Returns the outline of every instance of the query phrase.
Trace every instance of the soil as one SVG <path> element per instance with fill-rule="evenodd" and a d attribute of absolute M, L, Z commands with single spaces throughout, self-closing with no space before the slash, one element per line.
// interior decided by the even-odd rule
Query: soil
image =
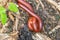
<path fill-rule="evenodd" d="M 43 22 L 43 30 L 41 32 L 39 32 L 41 34 L 48 36 L 46 38 L 48 38 L 49 37 L 51 40 L 60 40 L 60 11 L 58 9 L 56 9 L 56 7 L 54 5 L 51 5 L 50 3 L 45 0 L 41 0 L 41 2 L 39 0 L 25 0 L 30 3 L 30 4 L 33 7 L 34 12 L 36 13 L 36 15 L 38 15 L 42 19 L 42 22 Z M 20 18 L 18 23 L 18 38 L 17 38 L 18 40 L 36 40 L 35 38 L 37 38 L 37 40 L 41 40 L 37 38 L 37 36 L 33 35 L 36 34 L 36 32 L 33 32 L 29 30 L 27 24 L 29 18 L 29 16 L 27 12 L 20 8 L 19 8 L 20 15 L 19 16 L 21 17 L 21 19 Z M 13 29 L 15 31 L 15 30 L 13 26 L 15 22 L 16 22 L 11 20 L 11 18 L 9 18 L 9 15 L 7 14 L 9 19 L 8 21 L 9 21 L 9 27 L 8 27 L 9 31 L 6 32 L 6 33 L 9 33 L 12 32 Z M 54 1 L 60 5 L 60 0 L 52 0 Z M 12 2 L 16 3 L 17 4 L 16 0 L 14 0 Z M 15 18 L 13 20 L 15 20 L 16 18 L 15 16 L 13 16 L 14 14 L 11 15 Z M 41 4 L 41 2 L 44 4 Z M 35 36 L 35 38 L 32 37 Z M 39 35 L 39 36 L 41 36 Z M 44 38 L 42 37 L 44 39 Z M 11 0 L 10 0 L 11 1 Z M 4 6 L 5 6 L 5 5 Z M 13 28 L 12 27 L 13 27 Z M 38 33 L 37 34 L 38 34 Z M 49 40 L 49 39 L 48 40 Z"/>
<path fill-rule="evenodd" d="M 54 9 L 48 2 L 46 2 L 46 0 L 41 0 L 44 5 L 44 6 L 45 7 L 44 10 L 42 9 L 41 5 L 38 6 L 39 3 L 36 2 L 36 0 L 27 0 L 27 2 L 29 2 L 32 6 L 36 14 L 39 15 L 42 19 L 43 20 L 43 31 L 41 33 L 44 34 L 53 40 L 60 40 L 60 28 L 57 29 L 55 29 L 55 27 L 57 27 L 60 23 L 59 23 L 60 22 L 60 14 L 59 14 L 60 12 Z M 53 30 L 54 28 L 55 30 L 52 33 L 48 33 L 51 32 L 51 30 Z M 59 1 L 60 2 L 59 0 L 53 0 L 57 2 Z M 30 33 L 33 34 L 33 32 Z M 38 9 L 36 9 L 38 7 Z M 29 37 L 27 37 L 28 39 Z M 32 40 L 31 38 L 30 40 Z M 24 37 L 25 38 L 25 36 Z M 26 40 L 28 40 L 26 39 Z M 27 18 L 27 17 L 26 17 Z M 27 23 L 27 22 L 26 22 Z M 27 24 L 26 24 L 27 25 Z M 24 30 L 24 29 L 23 29 Z M 21 31 L 21 30 L 20 31 Z M 24 31 L 25 32 L 25 31 Z M 21 32 L 22 33 L 22 32 Z M 24 35 L 24 34 L 23 35 Z M 20 35 L 21 36 L 21 35 Z M 31 37 L 31 36 L 30 36 Z M 21 38 L 21 37 L 20 38 Z M 33 39 L 34 40 L 34 39 Z"/>

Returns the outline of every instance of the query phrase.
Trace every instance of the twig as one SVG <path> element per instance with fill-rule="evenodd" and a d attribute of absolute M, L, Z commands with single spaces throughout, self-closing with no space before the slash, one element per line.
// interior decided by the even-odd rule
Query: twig
<path fill-rule="evenodd" d="M 14 21 L 14 18 L 11 12 L 8 13 L 8 14 L 11 20 Z"/>
<path fill-rule="evenodd" d="M 57 25 L 56 27 L 52 29 L 49 33 L 50 34 L 56 31 L 56 29 L 60 28 L 60 25 Z"/>
<path fill-rule="evenodd" d="M 0 40 L 3 40 L 11 36 L 9 36 L 9 35 L 4 33 L 0 33 Z"/>
<path fill-rule="evenodd" d="M 40 3 L 42 7 L 43 10 L 44 8 L 44 6 L 41 0 L 39 0 Z"/>
<path fill-rule="evenodd" d="M 24 20 L 20 17 L 21 16 L 13 13 L 11 14 L 13 15 L 17 18 L 23 21 Z"/>
<path fill-rule="evenodd" d="M 32 36 L 35 40 L 52 40 L 50 38 L 45 35 L 40 33 L 36 33 L 36 34 Z"/>
<path fill-rule="evenodd" d="M 53 6 L 55 6 L 60 12 L 60 5 L 58 5 L 55 1 L 51 0 L 45 0 L 49 3 Z"/>
<path fill-rule="evenodd" d="M 14 23 L 13 30 L 14 31 L 18 31 L 18 27 L 19 19 L 17 17 Z M 19 15 L 19 12 L 16 14 Z"/>
<path fill-rule="evenodd" d="M 41 3 L 42 8 L 44 10 L 44 6 L 41 0 L 38 0 L 38 2 L 37 3 L 39 4 L 37 6 L 36 8 L 37 8 L 38 11 L 38 8 Z M 37 1 L 37 0 L 36 0 Z"/>
<path fill-rule="evenodd" d="M 9 22 L 9 20 L 4 26 L 3 24 L 2 30 L 1 28 L 0 33 L 2 33 L 6 30 L 6 26 L 8 26 Z"/>
<path fill-rule="evenodd" d="M 13 32 L 10 34 L 8 35 L 12 36 L 12 37 L 17 35 L 18 33 L 18 31 L 14 32 Z"/>

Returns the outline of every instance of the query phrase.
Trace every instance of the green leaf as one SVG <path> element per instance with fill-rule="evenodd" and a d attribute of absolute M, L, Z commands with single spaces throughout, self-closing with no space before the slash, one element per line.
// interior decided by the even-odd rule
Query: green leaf
<path fill-rule="evenodd" d="M 16 5 L 17 4 L 15 4 L 12 2 L 10 2 L 8 8 L 10 11 L 14 12 L 18 12 L 19 11 Z"/>
<path fill-rule="evenodd" d="M 7 22 L 7 20 L 6 9 L 2 6 L 0 6 L 0 20 L 3 25 Z"/>
<path fill-rule="evenodd" d="M 0 22 L 1 20 L 1 14 L 0 16 Z"/>
<path fill-rule="evenodd" d="M 6 12 L 6 9 L 2 6 L 0 6 L 0 13 L 5 12 Z"/>
<path fill-rule="evenodd" d="M 7 17 L 6 13 L 1 13 L 1 17 L 0 20 L 1 18 L 1 23 L 4 25 L 7 21 Z"/>

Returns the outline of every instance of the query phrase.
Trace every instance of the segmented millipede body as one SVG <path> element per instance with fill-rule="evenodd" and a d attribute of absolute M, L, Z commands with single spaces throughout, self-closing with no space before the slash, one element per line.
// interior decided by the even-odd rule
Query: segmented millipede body
<path fill-rule="evenodd" d="M 42 22 L 41 18 L 37 15 L 35 13 L 32 7 L 29 3 L 24 0 L 19 0 L 17 1 L 19 6 L 20 7 L 26 11 L 26 13 L 27 11 L 30 16 L 29 20 L 28 21 L 28 28 L 32 31 L 36 32 L 40 32 L 42 29 Z"/>

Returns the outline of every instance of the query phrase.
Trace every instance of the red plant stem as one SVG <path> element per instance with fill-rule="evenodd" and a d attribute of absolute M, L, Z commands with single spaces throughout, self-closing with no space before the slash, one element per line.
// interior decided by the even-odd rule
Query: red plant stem
<path fill-rule="evenodd" d="M 23 8 L 25 11 L 27 11 L 32 17 L 29 18 L 29 20 L 28 20 L 28 26 L 30 30 L 34 31 L 34 32 L 38 32 L 41 31 L 42 28 L 42 21 L 41 18 L 39 18 L 39 16 L 36 15 L 36 14 L 34 14 L 32 7 L 30 6 L 30 4 L 27 4 L 27 2 L 24 2 L 25 1 L 19 0 L 21 2 L 22 1 L 22 3 L 18 3 L 18 4 L 21 8 Z M 24 3 L 24 4 L 23 3 Z M 26 3 L 26 4 L 25 3 Z M 27 6 L 28 5 L 28 6 Z"/>

